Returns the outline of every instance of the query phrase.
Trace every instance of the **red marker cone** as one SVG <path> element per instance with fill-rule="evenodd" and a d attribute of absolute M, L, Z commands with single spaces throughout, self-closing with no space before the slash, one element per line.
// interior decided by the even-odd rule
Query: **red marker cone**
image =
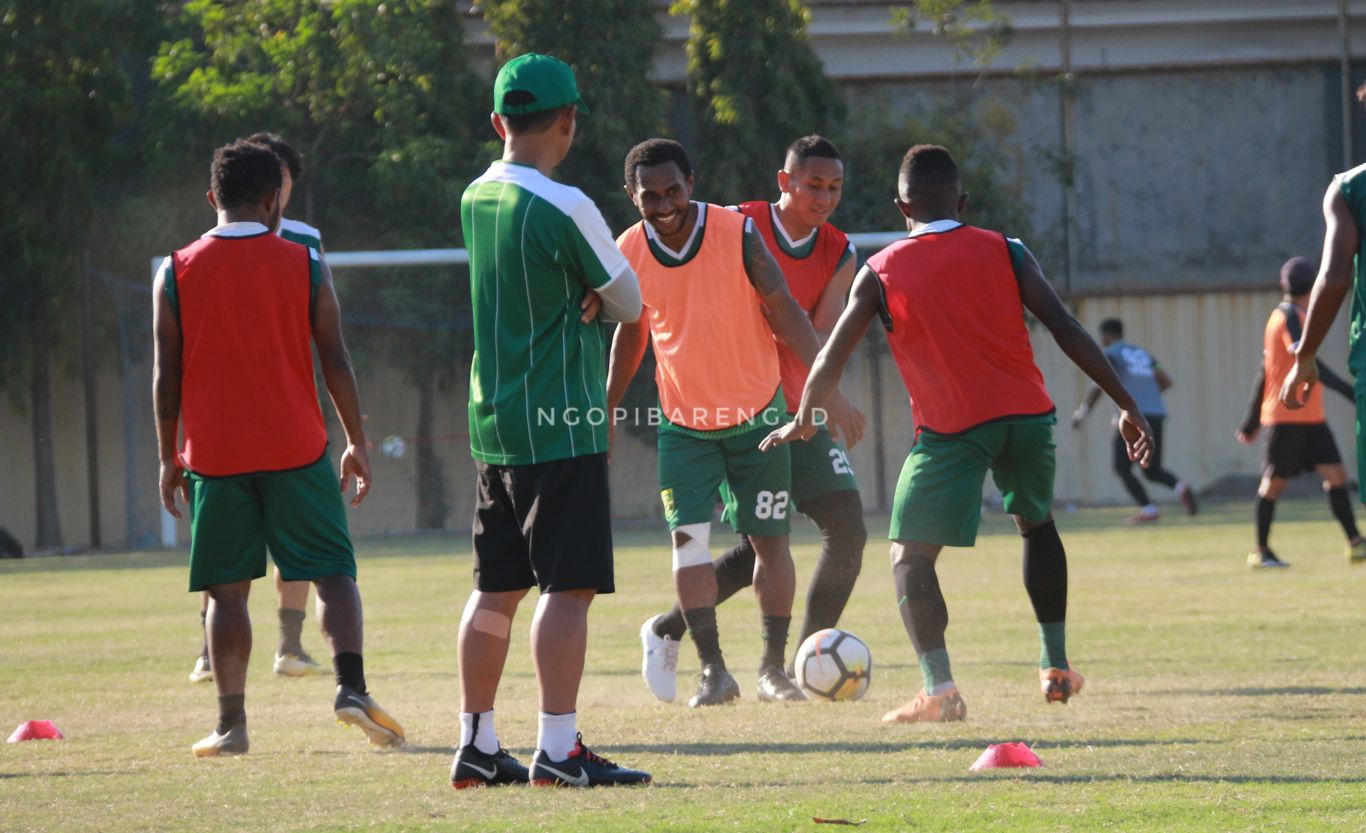
<path fill-rule="evenodd" d="M 1028 745 L 1022 742 L 1011 742 L 990 745 L 979 757 L 970 768 L 970 772 L 993 768 L 1042 767 L 1042 761 L 1032 750 Z"/>
<path fill-rule="evenodd" d="M 20 724 L 8 738 L 8 743 L 16 743 L 24 741 L 43 739 L 60 740 L 66 737 L 52 721 L 46 720 L 31 720 Z"/>

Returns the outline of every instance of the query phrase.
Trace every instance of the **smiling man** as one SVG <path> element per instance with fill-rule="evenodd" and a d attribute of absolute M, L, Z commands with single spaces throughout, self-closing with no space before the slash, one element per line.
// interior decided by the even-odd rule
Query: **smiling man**
<path fill-rule="evenodd" d="M 828 221 L 840 201 L 844 182 L 844 166 L 838 149 L 826 138 L 813 134 L 796 140 L 786 149 L 783 166 L 776 175 L 780 196 L 777 202 L 749 201 L 732 208 L 750 219 L 781 268 L 791 294 L 811 322 L 820 343 L 825 344 L 843 308 L 855 275 L 856 254 L 847 236 Z M 810 441 L 791 445 L 792 504 L 816 525 L 822 540 L 821 554 L 812 578 L 798 644 L 814 632 L 837 625 L 859 574 L 867 536 L 858 486 L 845 450 L 823 424 Z M 676 665 L 679 643 L 687 628 L 680 605 L 652 618 L 641 625 L 642 673 L 648 687 L 660 700 L 671 701 L 676 697 Z M 718 604 L 752 584 L 757 554 L 748 536 L 740 535 L 737 544 L 714 561 Z M 790 347 L 780 342 L 777 346 L 785 409 L 790 418 L 797 410 L 810 368 Z M 851 410 L 849 423 L 835 426 L 850 447 L 857 443 L 863 431 L 863 415 Z"/>

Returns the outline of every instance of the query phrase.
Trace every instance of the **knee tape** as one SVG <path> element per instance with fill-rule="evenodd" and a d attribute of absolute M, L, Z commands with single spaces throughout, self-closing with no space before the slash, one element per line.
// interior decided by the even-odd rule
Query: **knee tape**
<path fill-rule="evenodd" d="M 480 609 L 473 612 L 470 622 L 470 627 L 474 630 L 506 641 L 510 634 L 511 619 L 507 616 L 496 611 L 485 609 Z"/>
<path fill-rule="evenodd" d="M 676 536 L 673 550 L 673 572 L 686 568 L 711 564 L 711 557 L 709 549 L 710 523 L 680 525 L 674 530 L 675 536 L 682 535 L 688 537 L 684 543 L 678 543 Z"/>

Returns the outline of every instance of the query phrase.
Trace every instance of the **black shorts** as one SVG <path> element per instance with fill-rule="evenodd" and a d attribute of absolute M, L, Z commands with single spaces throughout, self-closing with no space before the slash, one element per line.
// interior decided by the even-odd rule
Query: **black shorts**
<path fill-rule="evenodd" d="M 1326 423 L 1291 424 L 1275 424 L 1268 426 L 1263 453 L 1263 476 L 1282 478 L 1292 478 L 1303 472 L 1312 471 L 1319 465 L 1340 464 L 1342 460 L 1331 431 Z"/>
<path fill-rule="evenodd" d="M 507 592 L 538 586 L 541 592 L 590 589 L 603 593 L 615 592 L 606 454 L 596 454 L 526 465 L 491 465 L 477 462 L 477 497 L 473 529 L 475 587 L 481 592 Z"/>

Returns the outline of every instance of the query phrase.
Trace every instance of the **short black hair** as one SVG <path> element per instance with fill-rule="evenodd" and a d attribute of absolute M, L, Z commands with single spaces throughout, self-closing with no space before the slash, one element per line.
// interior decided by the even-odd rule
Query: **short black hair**
<path fill-rule="evenodd" d="M 787 148 L 784 160 L 784 168 L 789 171 L 802 165 L 808 159 L 813 157 L 826 158 L 842 161 L 842 157 L 835 145 L 827 139 L 821 136 L 813 134 L 795 140 Z"/>
<path fill-rule="evenodd" d="M 1100 324 L 1099 328 L 1101 333 L 1121 337 L 1123 336 L 1124 330 L 1122 321 L 1116 317 L 1111 317 L 1103 320 Z"/>
<path fill-rule="evenodd" d="M 246 141 L 264 145 L 272 150 L 289 171 L 292 179 L 298 181 L 303 173 L 303 160 L 300 153 L 277 134 L 270 132 L 259 132 L 246 137 Z"/>
<path fill-rule="evenodd" d="M 262 144 L 239 139 L 214 151 L 211 169 L 211 188 L 219 209 L 227 209 L 255 204 L 282 187 L 283 179 L 281 161 L 269 147 Z"/>
<path fill-rule="evenodd" d="M 641 167 L 651 167 L 673 161 L 686 179 L 692 175 L 692 168 L 686 152 L 682 145 L 674 140 L 663 138 L 652 138 L 636 145 L 627 154 L 624 167 L 625 183 L 629 190 L 634 191 L 638 184 L 637 169 Z"/>
<path fill-rule="evenodd" d="M 949 150 L 939 145 L 921 144 L 910 148 L 904 156 L 899 169 L 898 182 L 898 193 L 903 200 L 909 199 L 913 192 L 934 191 L 950 188 L 957 188 L 961 185 L 959 169 Z"/>
<path fill-rule="evenodd" d="M 528 113 L 512 114 L 500 114 L 510 133 L 519 135 L 544 132 L 549 129 L 566 109 L 574 109 L 577 105 L 571 104 L 560 107 Z M 509 92 L 505 98 L 508 103 L 519 103 L 512 98 L 523 91 L 514 90 Z"/>

